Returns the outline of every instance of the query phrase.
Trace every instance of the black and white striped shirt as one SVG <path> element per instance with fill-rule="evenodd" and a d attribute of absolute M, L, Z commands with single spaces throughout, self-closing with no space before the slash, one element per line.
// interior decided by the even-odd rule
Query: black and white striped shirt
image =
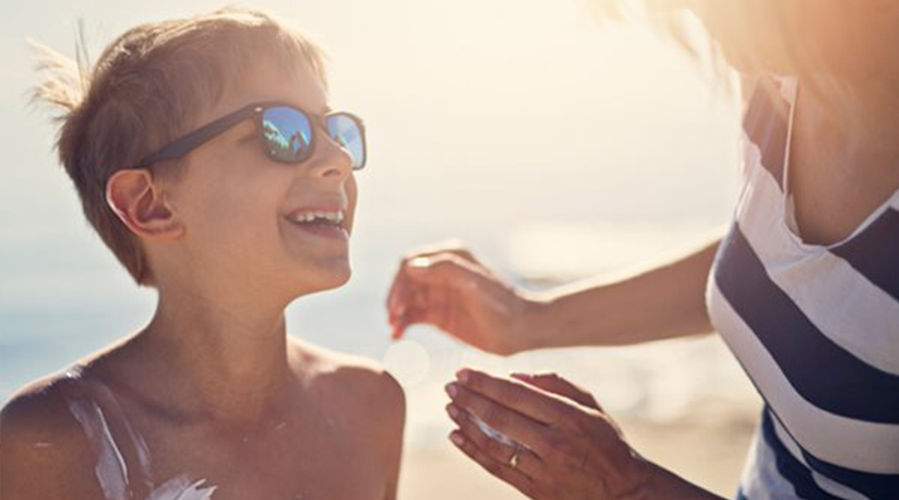
<path fill-rule="evenodd" d="M 798 83 L 793 79 L 777 79 L 771 87 L 758 86 L 744 118 L 744 181 L 732 225 L 717 254 L 706 296 L 712 321 L 765 400 L 762 420 L 744 472 L 738 497 L 753 500 L 806 498 L 899 499 L 899 189 L 844 240 L 828 246 L 807 244 L 799 237 L 792 215 L 792 203 L 786 189 L 789 172 L 789 145 Z"/>

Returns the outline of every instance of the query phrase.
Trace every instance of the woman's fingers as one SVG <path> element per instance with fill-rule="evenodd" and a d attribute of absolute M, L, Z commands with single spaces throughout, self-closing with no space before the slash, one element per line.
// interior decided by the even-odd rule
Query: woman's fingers
<path fill-rule="evenodd" d="M 474 261 L 464 258 L 454 252 L 441 252 L 443 253 L 427 256 L 419 256 L 403 262 L 395 277 L 388 294 L 387 303 L 390 324 L 395 326 L 411 306 L 426 307 L 428 303 L 422 303 L 422 299 L 431 289 L 443 289 L 465 295 L 486 295 L 486 293 L 478 293 L 490 288 L 492 284 L 489 273 Z M 488 297 L 483 301 L 487 304 L 495 304 L 496 300 Z"/>
<path fill-rule="evenodd" d="M 494 377 L 483 372 L 469 368 L 464 368 L 457 373 L 457 380 L 461 386 L 494 402 L 543 424 L 563 427 L 567 425 L 569 420 L 577 414 L 570 404 L 553 395 L 515 380 Z"/>
<path fill-rule="evenodd" d="M 412 317 L 437 326 L 454 335 L 459 334 L 452 327 L 464 322 L 474 321 L 478 314 L 488 314 L 500 319 L 512 312 L 513 305 L 509 303 L 509 297 L 502 295 L 501 291 L 509 292 L 490 273 L 480 266 L 453 253 L 442 253 L 431 257 L 418 257 L 405 264 L 398 274 L 388 299 L 389 319 L 394 338 L 401 336 L 406 327 L 413 324 Z M 453 314 L 462 314 L 466 318 L 454 317 Z"/>
<path fill-rule="evenodd" d="M 512 311 L 507 297 L 497 293 L 501 291 L 508 292 L 499 282 L 481 267 L 474 264 L 455 255 L 441 255 L 420 263 L 412 262 L 407 269 L 408 279 L 417 285 L 423 285 L 431 289 L 442 289 L 454 294 L 458 298 L 467 304 L 477 304 L 497 315 L 504 316 L 509 315 Z"/>
<path fill-rule="evenodd" d="M 446 388 L 454 406 L 479 419 L 492 429 L 511 440 L 521 443 L 540 455 L 550 452 L 552 446 L 550 436 L 553 430 L 542 423 L 473 391 L 455 383 L 450 383 Z"/>
<path fill-rule="evenodd" d="M 458 426 L 460 431 L 466 439 L 470 440 L 487 455 L 499 462 L 504 463 L 522 472 L 530 478 L 536 477 L 544 472 L 540 458 L 534 453 L 526 448 L 516 444 L 512 441 L 505 443 L 496 438 L 489 436 L 467 412 L 450 403 L 446 408 L 451 418 Z"/>
<path fill-rule="evenodd" d="M 452 239 L 441 242 L 421 247 L 405 256 L 403 260 L 408 261 L 418 257 L 428 257 L 446 253 L 451 253 L 477 264 L 479 264 L 478 260 L 470 250 L 465 246 L 463 242 L 457 239 Z"/>
<path fill-rule="evenodd" d="M 437 255 L 424 257 L 418 257 L 408 262 L 405 268 L 407 279 L 414 282 L 428 285 L 441 286 L 462 290 L 472 288 L 483 287 L 492 283 L 492 277 L 479 265 L 452 253 L 445 253 Z"/>
<path fill-rule="evenodd" d="M 396 339 L 400 337 L 406 328 L 417 321 L 412 321 L 413 315 L 419 322 L 423 320 L 423 312 L 428 312 L 429 301 L 428 296 L 432 294 L 433 287 L 427 284 L 418 283 L 410 279 L 406 267 L 401 267 L 396 276 L 389 292 L 387 301 L 388 321 L 393 330 L 392 338 Z"/>
<path fill-rule="evenodd" d="M 409 290 L 409 296 L 405 302 L 402 313 L 391 321 L 394 339 L 400 338 L 405 329 L 415 324 L 426 323 L 448 331 L 453 330 L 452 334 L 457 335 L 454 326 L 454 316 L 458 301 L 456 297 L 452 297 L 452 291 L 444 287 L 431 287 L 416 285 Z"/>
<path fill-rule="evenodd" d="M 655 469 L 629 446 L 611 419 L 600 411 L 591 396 L 564 379 L 555 375 L 519 376 L 514 379 L 499 379 L 475 370 L 467 369 L 459 372 L 459 382 L 452 383 L 446 388 L 454 402 L 446 409 L 460 428 L 452 436 L 457 445 L 469 456 L 495 475 L 534 498 L 625 498 L 641 490 L 652 481 Z M 512 474 L 510 469 L 523 474 L 527 482 Z M 481 427 L 479 419 L 490 427 Z"/>
<path fill-rule="evenodd" d="M 466 438 L 460 431 L 456 430 L 450 434 L 451 441 L 464 453 L 480 465 L 491 474 L 503 481 L 511 485 L 530 498 L 535 498 L 535 490 L 533 481 L 526 475 L 515 467 L 496 459 L 489 455 L 480 448 L 471 440 Z"/>
<path fill-rule="evenodd" d="M 451 254 L 479 266 L 481 265 L 479 261 L 470 250 L 468 250 L 459 240 L 451 240 L 422 248 L 405 256 L 401 261 L 395 278 L 387 297 L 387 307 L 392 316 L 397 313 L 401 312 L 402 306 L 399 300 L 407 281 L 405 271 L 410 262 L 420 258 L 429 258 L 439 256 L 443 254 Z"/>
<path fill-rule="evenodd" d="M 568 398 L 584 406 L 602 411 L 602 409 L 595 399 L 592 394 L 574 384 L 555 373 L 532 374 L 516 373 L 512 373 L 511 377 L 546 391 L 552 393 Z"/>

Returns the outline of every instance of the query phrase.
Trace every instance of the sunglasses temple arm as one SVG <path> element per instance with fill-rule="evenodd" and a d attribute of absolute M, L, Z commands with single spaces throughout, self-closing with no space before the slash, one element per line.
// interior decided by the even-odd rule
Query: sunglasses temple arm
<path fill-rule="evenodd" d="M 259 106 L 251 105 L 224 116 L 184 136 L 169 143 L 158 151 L 149 155 L 137 164 L 134 168 L 145 168 L 156 163 L 179 158 L 249 117 L 257 110 Z"/>

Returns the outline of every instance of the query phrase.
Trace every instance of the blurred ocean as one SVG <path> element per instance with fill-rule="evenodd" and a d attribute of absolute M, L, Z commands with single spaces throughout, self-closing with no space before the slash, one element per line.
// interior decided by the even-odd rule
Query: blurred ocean
<path fill-rule="evenodd" d="M 706 397 L 742 402 L 752 399 L 751 388 L 717 337 L 638 347 L 537 352 L 501 359 L 466 348 L 423 326 L 411 329 L 406 340 L 391 346 L 383 302 L 399 258 L 413 247 L 452 237 L 461 239 L 512 280 L 532 287 L 635 267 L 697 244 L 729 218 L 736 193 L 738 119 L 726 89 L 712 86 L 688 57 L 642 27 L 599 26 L 580 2 L 461 0 L 457 2 L 332 0 L 328 2 L 262 1 L 253 5 L 269 8 L 309 30 L 330 52 L 333 105 L 358 111 L 369 129 L 370 166 L 358 176 L 361 193 L 352 245 L 353 279 L 342 289 L 299 300 L 288 309 L 289 331 L 309 341 L 383 361 L 405 386 L 409 398 L 408 435 L 413 445 L 442 440 L 450 427 L 443 415 L 443 385 L 461 364 L 474 364 L 500 373 L 512 370 L 556 370 L 593 390 L 606 408 L 656 419 L 675 418 Z M 150 6 L 123 5 L 107 0 L 74 5 L 45 1 L 0 5 L 0 51 L 8 68 L 0 77 L 0 129 L 6 149 L 0 179 L 0 400 L 31 379 L 56 370 L 142 326 L 152 314 L 154 293 L 137 289 L 84 222 L 73 190 L 50 150 L 55 135 L 46 113 L 28 110 L 26 90 L 34 81 L 24 39 L 31 36 L 71 55 L 76 19 L 84 17 L 92 53 L 136 22 L 211 10 L 218 2 L 161 0 Z"/>

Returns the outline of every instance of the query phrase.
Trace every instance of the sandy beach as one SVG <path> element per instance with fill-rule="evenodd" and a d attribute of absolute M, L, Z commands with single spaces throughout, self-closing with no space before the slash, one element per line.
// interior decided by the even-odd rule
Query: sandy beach
<path fill-rule="evenodd" d="M 726 498 L 732 498 L 736 490 L 743 464 L 758 417 L 760 406 L 759 401 L 748 401 L 737 404 L 709 399 L 698 403 L 690 413 L 665 423 L 630 417 L 618 419 L 623 431 L 634 447 L 646 457 L 706 488 Z M 409 446 L 405 452 L 399 498 L 403 500 L 458 500 L 509 500 L 526 498 L 511 487 L 495 479 L 459 452 L 447 441 L 443 446 L 419 447 Z"/>

